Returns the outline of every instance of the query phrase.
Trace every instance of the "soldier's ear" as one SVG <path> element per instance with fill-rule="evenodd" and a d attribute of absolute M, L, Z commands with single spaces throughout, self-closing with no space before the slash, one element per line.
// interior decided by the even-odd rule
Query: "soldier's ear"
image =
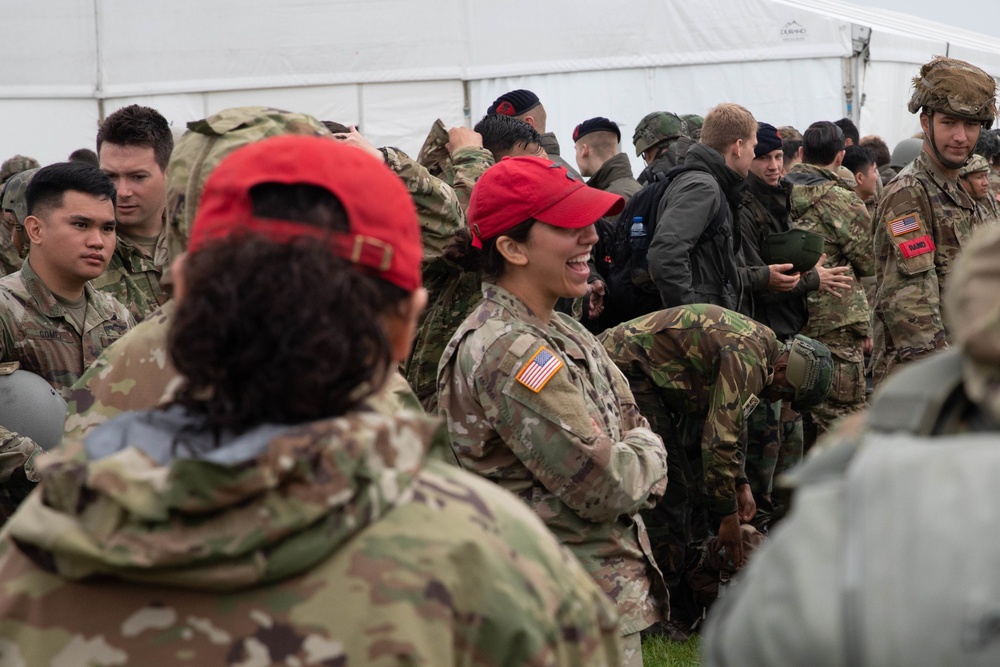
<path fill-rule="evenodd" d="M 32 244 L 39 244 L 42 240 L 42 231 L 43 223 L 41 219 L 34 215 L 30 215 L 25 218 L 24 224 L 25 232 Z"/>
<path fill-rule="evenodd" d="M 523 249 L 521 244 L 507 236 L 501 235 L 497 240 L 496 245 L 497 249 L 504 258 L 506 262 L 518 266 L 525 266 L 528 262 L 528 258 Z"/>

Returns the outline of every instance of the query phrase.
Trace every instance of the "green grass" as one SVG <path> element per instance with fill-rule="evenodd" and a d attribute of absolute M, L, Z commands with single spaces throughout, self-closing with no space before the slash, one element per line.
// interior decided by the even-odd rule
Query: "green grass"
<path fill-rule="evenodd" d="M 643 662 L 644 667 L 698 667 L 700 663 L 699 653 L 700 649 L 700 643 L 697 635 L 693 635 L 686 643 L 681 644 L 670 641 L 662 637 L 648 637 L 642 642 Z"/>

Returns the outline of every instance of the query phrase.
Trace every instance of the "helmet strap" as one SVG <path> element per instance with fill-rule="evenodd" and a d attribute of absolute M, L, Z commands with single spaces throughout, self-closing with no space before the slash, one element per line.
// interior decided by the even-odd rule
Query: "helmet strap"
<path fill-rule="evenodd" d="M 937 148 L 934 136 L 934 115 L 936 112 L 932 109 L 927 109 L 926 112 L 928 116 L 928 131 L 925 136 L 924 141 L 929 143 L 932 152 L 941 165 L 950 170 L 957 170 L 962 168 L 966 163 L 973 152 L 974 148 L 970 150 L 964 161 L 960 162 L 956 162 L 948 159 L 941 154 Z"/>

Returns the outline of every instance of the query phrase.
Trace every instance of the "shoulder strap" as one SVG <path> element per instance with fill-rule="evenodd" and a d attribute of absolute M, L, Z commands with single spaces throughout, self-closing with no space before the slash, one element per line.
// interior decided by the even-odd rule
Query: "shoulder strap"
<path fill-rule="evenodd" d="M 962 386 L 962 367 L 959 349 L 953 348 L 934 355 L 917 363 L 907 365 L 888 378 L 875 395 L 868 415 L 868 425 L 871 430 L 888 433 L 901 431 L 917 435 L 932 435 L 945 408 L 955 397 L 964 398 Z"/>

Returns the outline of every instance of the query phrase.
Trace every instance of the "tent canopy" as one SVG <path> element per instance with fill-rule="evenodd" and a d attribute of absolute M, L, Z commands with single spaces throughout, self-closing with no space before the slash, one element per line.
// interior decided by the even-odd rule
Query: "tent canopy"
<path fill-rule="evenodd" d="M 186 123 L 233 105 L 263 104 L 306 112 L 320 118 L 358 124 L 372 142 L 415 152 L 435 117 L 449 125 L 475 123 L 496 96 L 512 88 L 528 88 L 540 95 L 567 159 L 572 155 L 571 130 L 579 121 L 602 114 L 622 125 L 623 149 L 634 158 L 630 138 L 636 122 L 652 109 L 702 114 L 719 101 L 736 101 L 748 107 L 760 120 L 803 128 L 815 120 L 855 114 L 863 133 L 881 134 L 891 145 L 920 128 L 905 108 L 911 76 L 934 54 L 947 54 L 967 60 L 1000 75 L 1000 42 L 974 33 L 948 30 L 910 17 L 824 0 L 711 0 L 699 4 L 636 0 L 613 10 L 593 0 L 543 3 L 512 0 L 500 5 L 469 0 L 368 0 L 293 0 L 283 5 L 247 0 L 238 5 L 181 0 L 160 4 L 107 0 L 52 0 L 46 3 L 13 3 L 5 9 L 5 61 L 0 77 L 0 159 L 15 153 L 31 155 L 45 163 L 63 159 L 76 147 L 92 147 L 99 118 L 134 101 L 158 108 L 180 135 Z"/>

